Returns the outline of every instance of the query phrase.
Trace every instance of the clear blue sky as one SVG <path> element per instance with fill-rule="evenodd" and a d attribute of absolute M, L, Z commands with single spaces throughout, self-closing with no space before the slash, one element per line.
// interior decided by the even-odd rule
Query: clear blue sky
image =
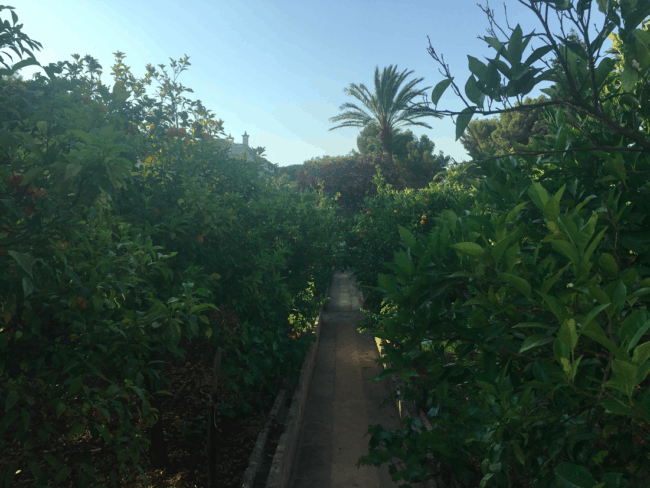
<path fill-rule="evenodd" d="M 336 125 L 328 121 L 339 113 L 339 107 L 346 102 L 358 103 L 342 92 L 350 83 L 365 84 L 373 92 L 373 69 L 397 64 L 399 73 L 405 69 L 415 71 L 409 78 L 424 78 L 417 88 L 433 87 L 443 79 L 438 65 L 427 52 L 429 37 L 438 54 L 443 54 L 461 88 L 468 78 L 467 53 L 480 58 L 495 55 L 476 35 L 486 35 L 487 19 L 474 0 L 432 1 L 335 0 L 326 2 L 282 1 L 184 1 L 60 0 L 53 2 L 21 0 L 12 3 L 27 34 L 44 45 L 35 58 L 43 65 L 59 61 L 72 61 L 71 54 L 90 55 L 98 59 L 103 68 L 102 81 L 112 87 L 111 68 L 116 50 L 126 53 L 125 63 L 137 78 L 144 76 L 146 64 L 169 66 L 169 57 L 177 60 L 187 54 L 192 65 L 180 75 L 179 82 L 195 91 L 186 97 L 200 100 L 224 122 L 225 132 L 240 143 L 246 130 L 251 147 L 264 146 L 268 160 L 281 166 L 299 164 L 312 157 L 344 155 L 356 148 L 356 138 L 361 129 L 347 128 L 328 131 Z M 417 136 L 425 134 L 436 144 L 435 153 L 441 150 L 459 162 L 467 158 L 462 145 L 454 140 L 454 125 L 450 118 L 441 119 L 426 118 L 432 129 L 417 127 L 410 128 Z M 508 18 L 512 27 L 520 23 L 525 33 L 540 26 L 529 11 L 514 0 L 507 0 Z M 437 108 L 459 110 L 465 107 L 448 89 Z M 491 5 L 500 21 L 504 19 L 502 1 Z M 22 77 L 29 78 L 37 70 L 30 67 L 21 71 Z M 3 12 L 3 19 L 9 19 L 8 11 Z"/>

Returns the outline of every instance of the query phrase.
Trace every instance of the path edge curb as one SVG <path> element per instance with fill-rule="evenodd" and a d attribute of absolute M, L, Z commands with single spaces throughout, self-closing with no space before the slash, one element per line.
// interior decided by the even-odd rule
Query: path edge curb
<path fill-rule="evenodd" d="M 278 412 L 283 402 L 286 393 L 286 389 L 281 389 L 277 395 L 264 427 L 258 435 L 254 449 L 249 460 L 249 465 L 244 474 L 241 488 L 251 488 L 254 484 L 256 476 L 261 464 L 269 433 L 275 424 Z"/>
<path fill-rule="evenodd" d="M 301 370 L 297 386 L 287 416 L 283 433 L 279 440 L 267 480 L 266 488 L 287 488 L 295 459 L 304 418 L 306 404 L 315 363 L 319 343 L 324 305 L 322 305 L 313 326 L 316 336 L 316 341 L 311 343 Z M 330 297 L 331 282 L 327 289 L 324 297 Z"/>

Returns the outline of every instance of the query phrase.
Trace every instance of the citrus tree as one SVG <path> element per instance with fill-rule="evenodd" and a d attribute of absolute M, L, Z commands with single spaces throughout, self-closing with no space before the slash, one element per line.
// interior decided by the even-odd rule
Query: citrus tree
<path fill-rule="evenodd" d="M 485 63 L 468 56 L 471 75 L 462 92 L 450 75 L 432 90 L 434 104 L 449 85 L 469 106 L 456 116 L 456 136 L 461 137 L 475 112 L 490 115 L 483 102 L 507 102 L 502 111 L 529 109 L 508 105 L 507 98 L 524 96 L 544 80 L 554 84 L 543 90 L 552 99 L 537 105 L 544 108 L 549 137 L 536 137 L 526 146 L 514 145 L 514 153 L 472 161 L 480 176 L 468 180 L 476 188 L 476 201 L 458 202 L 434 216 L 435 227 L 424 237 L 401 226 L 402 249 L 379 277 L 377 286 L 390 310 L 378 317 L 375 335 L 390 341 L 385 361 L 395 366 L 376 377 L 399 374 L 409 385 L 401 398 L 414 401 L 426 412 L 431 428 L 410 417 L 403 419 L 404 431 L 386 432 L 382 426 L 370 426 L 370 454 L 359 459 L 359 465 L 389 463 L 394 480 L 420 481 L 433 476 L 441 483 L 460 483 L 465 486 L 508 486 L 600 488 L 647 485 L 650 424 L 650 340 L 647 200 L 650 153 L 648 101 L 650 56 L 647 2 L 520 2 L 538 17 L 542 34 L 524 34 L 520 26 L 510 29 L 506 39 L 485 38 L 497 54 Z M 547 21 L 549 12 L 575 27 L 583 43 L 576 43 L 560 32 L 552 32 Z M 617 57 L 601 56 L 601 47 L 610 35 Z M 589 28 L 597 9 L 604 19 L 595 38 Z M 541 40 L 546 43 L 525 57 L 526 48 Z"/>

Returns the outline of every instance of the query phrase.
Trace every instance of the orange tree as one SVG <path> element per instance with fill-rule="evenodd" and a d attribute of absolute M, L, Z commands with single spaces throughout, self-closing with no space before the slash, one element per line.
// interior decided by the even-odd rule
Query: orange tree
<path fill-rule="evenodd" d="M 486 64 L 469 56 L 471 75 L 462 94 L 449 74 L 431 93 L 435 104 L 449 85 L 470 105 L 456 119 L 457 138 L 462 135 L 473 114 L 482 112 L 486 97 L 494 103 L 525 95 L 544 79 L 555 84 L 543 91 L 552 98 L 543 104 L 549 137 L 536 137 L 526 146 L 515 145 L 511 154 L 473 161 L 479 177 L 470 182 L 477 190 L 476 201 L 458 202 L 434 217 L 433 231 L 422 237 L 402 227 L 403 248 L 378 278 L 378 288 L 391 310 L 379 317 L 375 335 L 391 341 L 385 360 L 395 366 L 376 377 L 399 374 L 409 385 L 402 398 L 415 400 L 427 415 L 431 428 L 407 416 L 403 431 L 386 432 L 382 426 L 370 426 L 370 454 L 359 459 L 359 465 L 389 463 L 394 480 L 419 481 L 446 473 L 464 486 L 507 487 L 513 486 L 598 488 L 647 486 L 650 473 L 646 460 L 650 455 L 650 315 L 647 309 L 650 290 L 648 200 L 650 165 L 650 106 L 648 2 L 567 2 L 520 1 L 539 18 L 546 46 L 536 48 L 526 60 L 522 55 L 538 34 L 524 34 L 518 24 L 503 42 L 492 36 L 485 39 L 497 52 Z M 552 35 L 547 20 L 549 11 L 575 26 L 583 43 L 577 43 L 563 34 Z M 589 28 L 592 9 L 602 12 L 603 24 L 594 39 Z M 608 34 L 613 41 L 616 57 L 599 56 Z M 543 67 L 547 53 L 558 60 Z M 443 354 L 453 347 L 454 357 Z"/>
<path fill-rule="evenodd" d="M 327 285 L 338 226 L 327 195 L 278 188 L 260 173 L 258 161 L 232 160 L 220 135 L 224 124 L 199 103 L 186 99 L 175 77 L 189 65 L 187 58 L 172 63 L 174 79 L 148 66 L 145 78 L 135 80 L 117 52 L 113 73 L 116 82 L 110 90 L 99 81 L 100 65 L 91 57 L 44 67 L 47 76 L 28 82 L 0 82 L 0 319 L 0 403 L 4 408 L 0 422 L 0 447 L 4 453 L 10 444 L 12 455 L 3 458 L 0 480 L 7 487 L 21 478 L 37 487 L 64 483 L 83 486 L 115 484 L 119 473 L 99 473 L 86 456 L 67 460 L 49 448 L 63 436 L 71 439 L 88 434 L 113 446 L 123 465 L 137 465 L 146 448 L 161 430 L 160 395 L 168 394 L 163 359 L 184 354 L 183 343 L 207 337 L 224 349 L 223 369 L 229 390 L 245 392 L 233 403 L 220 406 L 226 414 L 249 413 L 277 390 L 280 377 L 296 375 L 310 339 L 290 340 L 285 333 L 292 323 L 312 319 L 319 306 L 317 298 Z M 157 79 L 159 100 L 147 96 L 144 89 Z M 159 444 L 153 458 L 164 464 Z"/>
<path fill-rule="evenodd" d="M 344 236 L 345 245 L 339 250 L 339 258 L 342 266 L 351 270 L 357 281 L 363 288 L 366 305 L 375 312 L 379 311 L 383 298 L 382 293 L 376 290 L 378 274 L 385 271 L 385 264 L 393 259 L 394 253 L 401 249 L 401 238 L 399 228 L 401 226 L 418 235 L 423 235 L 434 227 L 434 218 L 442 211 L 462 202 L 470 201 L 473 193 L 471 188 L 464 188 L 458 184 L 446 184 L 435 182 L 419 190 L 409 189 L 399 190 L 388 183 L 378 168 L 372 182 L 375 188 L 374 196 L 366 196 L 360 210 L 350 215 L 343 223 L 346 230 Z"/>

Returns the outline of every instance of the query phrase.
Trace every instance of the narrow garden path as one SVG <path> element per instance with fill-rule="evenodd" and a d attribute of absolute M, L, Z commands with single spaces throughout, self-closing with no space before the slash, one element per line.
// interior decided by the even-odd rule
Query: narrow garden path
<path fill-rule="evenodd" d="M 289 487 L 297 488 L 397 487 L 398 483 L 392 483 L 386 464 L 380 467 L 366 466 L 359 468 L 355 466 L 359 457 L 368 454 L 368 444 L 370 436 L 367 431 L 369 425 L 381 423 L 388 430 L 400 429 L 399 416 L 394 401 L 382 408 L 382 402 L 390 396 L 388 378 L 376 383 L 367 380 L 382 371 L 382 366 L 372 361 L 379 357 L 374 338 L 357 330 L 354 324 L 364 319 L 361 312 L 362 296 L 350 273 L 335 273 L 330 292 L 331 299 L 323 313 L 321 335 L 302 428 L 300 442 Z"/>

